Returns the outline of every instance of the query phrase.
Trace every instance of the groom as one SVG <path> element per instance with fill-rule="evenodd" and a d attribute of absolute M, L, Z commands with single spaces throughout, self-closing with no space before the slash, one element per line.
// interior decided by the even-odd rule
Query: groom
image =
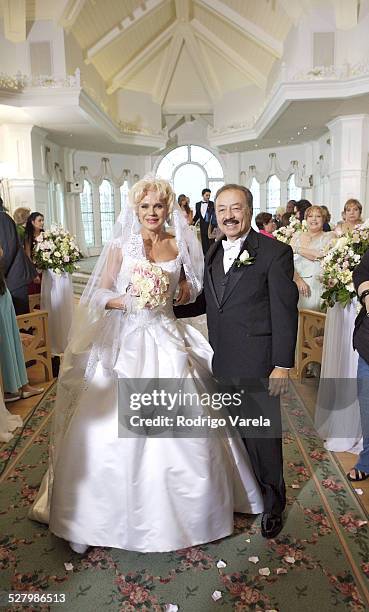
<path fill-rule="evenodd" d="M 253 209 L 251 192 L 245 187 L 229 183 L 218 190 L 215 201 L 215 210 L 219 229 L 225 234 L 225 240 L 216 242 L 209 250 L 205 259 L 204 290 L 195 304 L 175 308 L 177 317 L 195 316 L 206 311 L 210 343 L 213 349 L 213 375 L 223 381 L 268 380 L 268 387 L 262 401 L 264 417 L 268 414 L 278 423 L 280 419 L 280 405 L 279 394 L 285 392 L 288 386 L 289 369 L 293 367 L 297 332 L 298 314 L 297 308 L 298 292 L 293 279 L 293 254 L 290 247 L 278 241 L 259 234 L 250 227 Z M 264 511 L 261 522 L 262 535 L 267 538 L 274 538 L 283 528 L 282 513 L 286 504 L 283 473 L 282 441 L 280 437 L 249 437 L 244 440 L 264 500 Z"/>

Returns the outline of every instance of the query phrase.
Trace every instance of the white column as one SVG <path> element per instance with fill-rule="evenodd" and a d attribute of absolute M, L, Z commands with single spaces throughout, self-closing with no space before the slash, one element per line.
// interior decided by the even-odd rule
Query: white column
<path fill-rule="evenodd" d="M 340 116 L 327 124 L 330 132 L 331 144 L 330 200 L 330 209 L 334 220 L 339 220 L 346 200 L 352 197 L 360 200 L 364 208 L 363 218 L 369 217 L 369 210 L 366 198 L 367 163 L 369 144 L 369 114 L 360 115 Z"/>
<path fill-rule="evenodd" d="M 2 124 L 0 128 L 0 160 L 8 165 L 9 171 L 4 184 L 4 188 L 6 199 L 5 204 L 11 213 L 19 206 L 24 206 L 40 212 L 47 216 L 48 210 L 48 180 L 46 175 L 42 173 L 42 166 L 43 144 L 46 137 L 46 132 L 35 126 L 27 124 Z"/>

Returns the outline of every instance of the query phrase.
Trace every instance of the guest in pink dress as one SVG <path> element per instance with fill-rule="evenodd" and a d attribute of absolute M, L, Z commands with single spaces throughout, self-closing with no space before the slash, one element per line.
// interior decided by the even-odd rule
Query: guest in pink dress
<path fill-rule="evenodd" d="M 255 218 L 255 222 L 258 228 L 260 233 L 266 236 L 274 239 L 275 237 L 272 232 L 276 229 L 276 226 L 271 213 L 264 212 L 260 212 Z"/>

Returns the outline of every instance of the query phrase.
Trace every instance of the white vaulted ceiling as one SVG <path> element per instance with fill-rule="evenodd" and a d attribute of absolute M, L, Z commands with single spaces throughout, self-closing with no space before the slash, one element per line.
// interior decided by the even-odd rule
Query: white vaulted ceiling
<path fill-rule="evenodd" d="M 269 72 L 276 58 L 282 57 L 283 42 L 295 18 L 283 8 L 285 1 L 265 0 L 88 0 L 76 0 L 80 12 L 65 24 L 75 37 L 83 51 L 86 62 L 93 64 L 105 82 L 109 94 L 122 88 L 149 93 L 165 110 L 184 108 L 210 112 L 215 102 L 226 92 L 252 84 L 264 89 Z"/>

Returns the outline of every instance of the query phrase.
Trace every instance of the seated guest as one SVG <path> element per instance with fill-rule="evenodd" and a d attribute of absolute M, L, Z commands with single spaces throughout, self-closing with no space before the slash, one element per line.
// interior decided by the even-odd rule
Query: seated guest
<path fill-rule="evenodd" d="M 353 337 L 353 345 L 359 355 L 357 374 L 357 390 L 360 409 L 361 421 L 361 427 L 363 439 L 363 448 L 359 456 L 355 466 L 347 475 L 348 479 L 356 482 L 366 480 L 369 476 L 369 250 L 367 250 L 361 261 L 355 269 L 353 273 L 353 280 L 357 294 L 362 305 L 362 309 L 356 319 Z"/>
<path fill-rule="evenodd" d="M 28 285 L 37 275 L 37 271 L 35 267 L 25 254 L 24 250 L 21 245 L 15 223 L 12 218 L 8 215 L 0 197 L 0 241 L 3 251 L 3 270 L 7 286 L 12 298 L 16 315 L 29 313 Z"/>
<path fill-rule="evenodd" d="M 3 381 L 4 393 L 4 402 L 13 402 L 21 398 L 26 398 L 43 393 L 44 389 L 38 389 L 29 385 L 20 337 L 11 296 L 6 286 L 4 274 L 2 270 L 3 256 L 3 252 L 0 246 L 0 336 L 1 342 L 0 363 Z"/>
<path fill-rule="evenodd" d="M 258 228 L 260 233 L 270 238 L 275 238 L 272 233 L 276 228 L 273 218 L 271 214 L 266 212 L 260 212 L 255 218 L 255 223 Z"/>
<path fill-rule="evenodd" d="M 23 244 L 25 235 L 25 229 L 26 223 L 28 218 L 31 213 L 31 209 L 24 207 L 20 207 L 15 210 L 13 214 L 13 218 L 16 224 L 19 237 L 22 244 Z"/>
<path fill-rule="evenodd" d="M 331 218 L 331 215 L 328 209 L 325 205 L 321 205 L 321 208 L 325 217 L 324 216 L 323 231 L 326 232 L 330 232 L 331 230 L 330 222 Z"/>
<path fill-rule="evenodd" d="M 357 199 L 351 198 L 346 201 L 342 215 L 343 221 L 338 222 L 335 231 L 338 236 L 345 234 L 351 231 L 356 227 L 362 223 L 362 205 Z"/>

